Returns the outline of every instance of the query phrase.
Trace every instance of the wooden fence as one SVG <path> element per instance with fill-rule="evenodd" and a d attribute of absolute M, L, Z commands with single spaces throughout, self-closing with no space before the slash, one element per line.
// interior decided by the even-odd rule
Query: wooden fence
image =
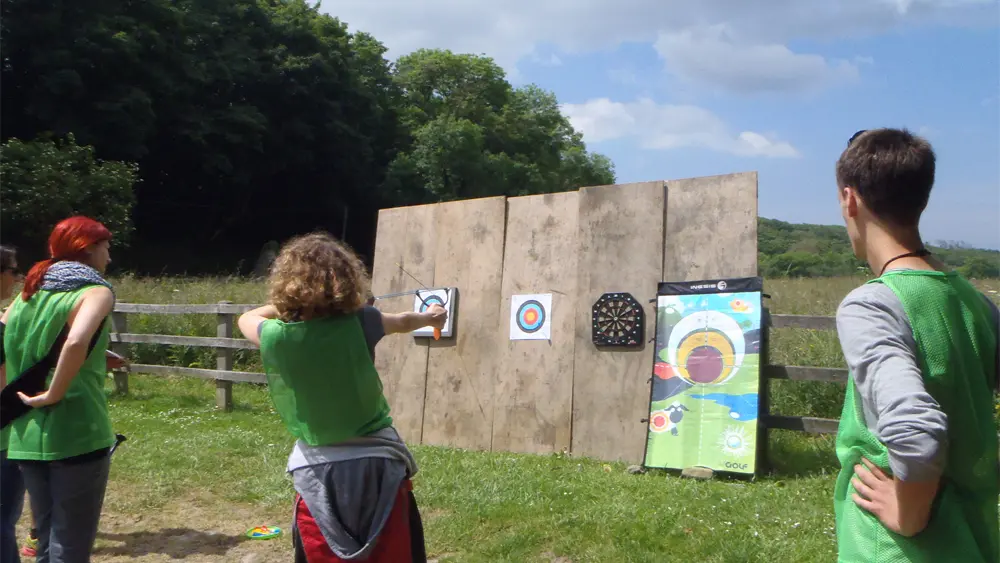
<path fill-rule="evenodd" d="M 135 304 L 118 302 L 113 313 L 112 349 L 124 355 L 128 344 L 151 344 L 215 348 L 217 355 L 217 369 L 209 369 L 133 363 L 130 372 L 158 375 L 182 375 L 214 380 L 216 384 L 216 402 L 218 408 L 227 411 L 232 409 L 233 382 L 267 383 L 264 373 L 233 371 L 232 350 L 256 350 L 256 346 L 244 339 L 234 338 L 233 328 L 237 316 L 259 305 L 224 303 L 199 305 L 183 304 Z M 815 381 L 847 383 L 847 369 L 775 365 L 762 365 L 761 370 L 762 384 L 760 392 L 760 418 L 764 431 L 778 429 L 820 434 L 837 432 L 838 420 L 812 417 L 771 415 L 768 411 L 768 387 L 771 380 Z M 128 314 L 211 314 L 217 316 L 217 336 L 207 337 L 129 333 L 127 319 Z M 766 325 L 772 328 L 789 328 L 811 330 L 836 330 L 834 317 L 793 315 L 770 315 L 765 308 L 763 317 Z M 116 372 L 114 376 L 116 392 L 128 393 L 128 372 Z"/>

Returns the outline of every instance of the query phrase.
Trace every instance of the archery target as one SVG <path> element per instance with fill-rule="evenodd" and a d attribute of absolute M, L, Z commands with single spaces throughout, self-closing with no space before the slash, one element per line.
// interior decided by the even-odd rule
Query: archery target
<path fill-rule="evenodd" d="M 446 309 L 448 316 L 441 333 L 442 338 L 452 337 L 454 333 L 454 317 L 456 309 L 457 288 L 439 288 L 433 289 L 421 290 L 414 295 L 413 311 L 421 313 L 426 311 L 429 307 L 435 304 L 440 305 Z M 428 337 L 433 338 L 434 332 L 432 327 L 426 326 L 413 331 L 412 336 L 417 337 Z"/>
<path fill-rule="evenodd" d="M 729 316 L 717 311 L 698 311 L 682 318 L 674 327 L 668 340 L 667 349 L 671 364 L 678 375 L 692 384 L 711 385 L 723 383 L 731 378 L 742 364 L 745 348 L 744 336 L 741 327 Z"/>
<path fill-rule="evenodd" d="M 420 302 L 419 312 L 424 312 L 431 306 L 436 304 L 446 308 L 446 304 L 444 299 L 437 295 L 432 295 L 428 297 L 424 296 L 424 300 Z"/>
<path fill-rule="evenodd" d="M 530 300 L 521 304 L 516 314 L 516 321 L 520 330 L 527 333 L 537 332 L 544 324 L 546 316 L 545 310 L 542 304 L 536 300 Z"/>
<path fill-rule="evenodd" d="M 510 324 L 510 340 L 549 340 L 551 336 L 551 321 L 552 299 L 551 294 L 540 294 L 536 295 L 511 295 Z"/>

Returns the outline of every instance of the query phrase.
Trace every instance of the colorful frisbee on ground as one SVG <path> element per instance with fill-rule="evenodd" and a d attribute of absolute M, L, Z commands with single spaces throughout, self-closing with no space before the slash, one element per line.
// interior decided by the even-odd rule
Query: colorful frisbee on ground
<path fill-rule="evenodd" d="M 268 526 L 264 525 L 262 526 L 258 526 L 251 529 L 246 532 L 246 536 L 251 539 L 263 540 L 276 538 L 282 536 L 282 529 L 275 526 Z"/>

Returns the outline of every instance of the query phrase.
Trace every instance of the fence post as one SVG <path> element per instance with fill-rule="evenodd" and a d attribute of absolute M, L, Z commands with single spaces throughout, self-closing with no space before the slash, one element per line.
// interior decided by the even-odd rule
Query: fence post
<path fill-rule="evenodd" d="M 129 386 L 129 375 L 128 368 L 113 370 L 114 385 L 116 394 L 127 395 Z M 116 335 L 120 335 L 127 332 L 127 314 L 122 312 L 112 312 L 111 318 L 112 324 L 112 328 Z M 120 341 L 116 342 L 113 341 L 111 345 L 112 351 L 122 356 L 127 358 L 128 354 L 128 344 Z"/>
<path fill-rule="evenodd" d="M 233 407 L 232 386 L 232 382 L 228 381 L 216 380 L 216 400 L 217 408 L 227 412 L 231 411 Z M 232 314 L 219 312 L 217 315 L 217 337 L 233 338 L 233 318 Z M 232 349 L 226 348 L 216 348 L 217 360 L 217 370 L 233 371 L 233 358 Z M 218 304 L 223 305 L 233 304 L 229 301 L 222 301 Z"/>
<path fill-rule="evenodd" d="M 764 422 L 770 413 L 770 386 L 772 379 L 761 377 L 759 384 L 758 400 L 759 404 L 758 413 L 758 447 L 757 451 L 759 474 L 770 474 L 773 468 L 770 457 L 770 430 Z M 769 307 L 762 307 L 761 330 L 761 336 L 759 344 L 759 364 L 762 368 L 770 364 L 770 331 L 772 324 Z"/>

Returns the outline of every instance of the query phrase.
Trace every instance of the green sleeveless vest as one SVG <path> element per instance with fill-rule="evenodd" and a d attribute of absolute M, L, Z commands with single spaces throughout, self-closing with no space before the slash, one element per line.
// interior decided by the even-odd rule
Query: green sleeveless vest
<path fill-rule="evenodd" d="M 890 474 L 886 447 L 868 430 L 852 377 L 849 381 L 835 447 L 841 466 L 834 492 L 839 562 L 903 563 L 962 561 L 968 563 L 1000 561 L 1000 521 L 997 514 L 1000 497 L 997 426 L 993 417 L 993 393 L 998 375 L 994 373 L 997 336 L 991 313 L 979 292 L 956 273 L 904 270 L 887 273 L 870 283 L 883 283 L 899 297 L 913 330 L 926 387 L 947 415 L 949 444 L 941 488 L 926 529 L 910 539 L 887 530 L 876 517 L 857 506 L 851 498 L 855 490 L 850 481 L 862 455 Z"/>
<path fill-rule="evenodd" d="M 107 375 L 105 351 L 109 340 L 109 325 L 105 323 L 95 347 L 71 382 L 63 399 L 54 405 L 33 409 L 9 425 L 4 431 L 3 442 L 9 447 L 8 458 L 16 460 L 54 461 L 111 447 L 115 442 L 104 388 Z M 27 303 L 15 295 L 4 336 L 8 382 L 16 381 L 17 375 L 36 363 L 48 353 L 81 295 L 96 286 L 91 285 L 72 291 L 58 292 L 39 290 Z M 51 382 L 51 373 L 46 382 Z"/>
<path fill-rule="evenodd" d="M 383 394 L 382 384 L 369 353 L 362 328 L 356 315 L 329 317 L 289 323 L 274 319 L 264 321 L 261 331 L 261 355 L 268 382 L 270 395 L 280 417 L 291 434 L 312 446 L 331 445 L 351 438 L 363 436 L 390 426 L 389 405 Z"/>

